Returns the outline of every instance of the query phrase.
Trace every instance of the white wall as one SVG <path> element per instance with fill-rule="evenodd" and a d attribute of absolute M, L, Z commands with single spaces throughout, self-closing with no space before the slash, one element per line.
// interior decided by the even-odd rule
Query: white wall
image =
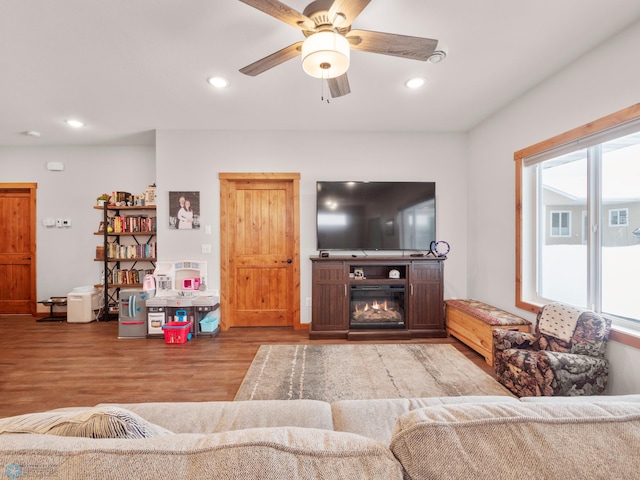
<path fill-rule="evenodd" d="M 452 251 L 445 265 L 445 297 L 473 297 L 515 312 L 515 174 L 513 152 L 631 105 L 640 101 L 640 62 L 636 61 L 640 35 L 640 24 L 636 24 L 522 96 L 466 134 L 368 133 L 238 132 L 170 130 L 157 132 L 155 147 L 100 147 L 0 148 L 0 167 L 3 182 L 38 182 L 38 297 L 67 294 L 73 287 L 97 283 L 101 265 L 92 261 L 99 238 L 92 236 L 100 220 L 98 211 L 91 208 L 98 194 L 119 189 L 139 194 L 154 178 L 158 184 L 159 260 L 195 259 L 208 261 L 210 287 L 219 289 L 219 172 L 299 172 L 301 176 L 301 272 L 302 322 L 310 322 L 310 309 L 304 306 L 304 298 L 311 296 L 309 255 L 315 255 L 315 181 L 320 180 L 433 180 L 437 182 L 437 236 L 451 243 Z M 188 232 L 168 230 L 168 191 L 193 190 L 201 192 L 202 224 L 212 226 L 212 235 L 206 235 L 203 229 Z M 640 350 L 612 342 L 608 351 L 612 366 L 610 393 L 640 393 L 640 377 L 631 366 L 640 363 Z M 73 225 L 70 230 L 43 228 L 43 218 L 71 218 Z M 48 161 L 63 161 L 65 172 L 48 172 L 45 167 Z M 201 254 L 201 244 L 212 244 L 213 254 Z M 517 312 L 531 319 L 527 312 Z"/>
<path fill-rule="evenodd" d="M 532 315 L 515 308 L 515 167 L 513 157 L 514 152 L 637 103 L 640 99 L 640 64 L 637 60 L 637 49 L 640 44 L 640 22 L 631 27 L 545 81 L 473 129 L 469 135 L 469 167 L 467 173 L 469 186 L 468 205 L 468 291 L 470 296 L 520 314 L 533 320 Z M 610 393 L 640 393 L 640 381 L 636 370 L 628 366 L 640 363 L 640 351 L 612 342 L 609 348 L 609 357 L 612 362 Z"/>
<path fill-rule="evenodd" d="M 116 190 L 142 193 L 148 183 L 153 183 L 155 176 L 155 156 L 154 147 L 0 147 L 0 170 L 2 174 L 2 182 L 37 182 L 37 218 L 36 231 L 37 253 L 37 299 L 44 299 L 54 296 L 65 296 L 75 287 L 100 283 L 101 262 L 93 262 L 95 255 L 95 247 L 102 244 L 102 237 L 92 235 L 97 231 L 102 215 L 101 211 L 93 209 L 98 195 Z M 45 227 L 42 222 L 46 218 L 69 218 L 72 223 L 70 228 Z M 64 163 L 64 172 L 47 171 L 46 164 L 51 161 Z"/>
<path fill-rule="evenodd" d="M 168 192 L 174 190 L 201 191 L 201 225 L 212 225 L 212 235 L 206 235 L 203 228 L 193 231 L 168 230 L 168 221 L 160 220 L 158 236 L 160 260 L 194 259 L 208 262 L 210 288 L 220 288 L 219 231 L 219 172 L 300 172 L 301 260 L 301 322 L 310 323 L 310 308 L 305 306 L 305 297 L 311 297 L 311 264 L 308 257 L 317 255 L 315 233 L 315 181 L 320 180 L 364 180 L 435 181 L 437 198 L 437 236 L 450 242 L 452 251 L 445 265 L 445 297 L 464 297 L 466 293 L 466 259 L 467 245 L 466 213 L 467 195 L 465 186 L 466 156 L 466 136 L 459 134 L 362 133 L 337 133 L 206 131 L 160 131 L 156 135 L 156 163 L 159 215 L 168 216 Z M 202 243 L 212 244 L 212 255 L 200 253 Z"/>

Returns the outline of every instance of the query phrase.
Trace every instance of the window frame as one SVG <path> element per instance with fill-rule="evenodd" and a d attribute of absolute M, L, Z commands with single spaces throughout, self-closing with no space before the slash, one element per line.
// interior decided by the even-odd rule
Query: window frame
<path fill-rule="evenodd" d="M 542 155 L 548 151 L 573 144 L 577 145 L 580 140 L 605 133 L 609 129 L 619 127 L 626 123 L 640 119 L 640 102 L 624 109 L 525 148 L 514 153 L 516 179 L 515 184 L 515 210 L 516 270 L 515 274 L 516 294 L 515 302 L 517 307 L 535 314 L 542 305 L 526 301 L 524 293 L 525 284 L 523 275 L 525 270 L 524 262 L 530 262 L 525 249 L 528 241 L 524 236 L 523 205 L 523 196 L 527 194 L 523 189 L 524 160 L 533 156 Z M 626 328 L 622 324 L 619 329 L 616 321 L 612 335 L 613 339 L 640 349 L 640 329 Z"/>
<path fill-rule="evenodd" d="M 549 236 L 553 238 L 566 238 L 572 236 L 571 228 L 572 216 L 570 210 L 550 210 L 549 220 L 550 224 Z M 554 234 L 554 224 L 553 222 L 554 214 L 558 215 L 559 221 L 560 219 L 558 228 L 559 232 Z M 565 215 L 567 218 L 566 227 L 568 231 L 567 233 L 562 233 L 562 219 Z"/>
<path fill-rule="evenodd" d="M 612 208 L 608 210 L 608 221 L 609 227 L 629 227 L 629 221 L 628 208 Z M 625 212 L 624 218 L 626 219 L 624 224 L 619 223 L 620 219 L 620 212 Z M 616 212 L 617 223 L 612 223 L 613 213 Z"/>

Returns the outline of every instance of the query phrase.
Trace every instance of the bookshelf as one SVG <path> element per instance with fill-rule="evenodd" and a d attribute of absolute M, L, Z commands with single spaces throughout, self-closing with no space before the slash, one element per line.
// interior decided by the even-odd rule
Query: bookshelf
<path fill-rule="evenodd" d="M 93 261 L 103 262 L 103 282 L 94 286 L 103 290 L 104 295 L 104 307 L 99 320 L 108 320 L 118 315 L 118 296 L 121 288 L 141 288 L 145 273 L 153 273 L 157 259 L 156 231 L 157 227 L 156 206 L 120 206 L 109 204 L 102 206 L 94 206 L 94 208 L 103 212 L 98 231 L 93 234 L 102 237 L 102 244 L 96 248 L 96 256 Z"/>

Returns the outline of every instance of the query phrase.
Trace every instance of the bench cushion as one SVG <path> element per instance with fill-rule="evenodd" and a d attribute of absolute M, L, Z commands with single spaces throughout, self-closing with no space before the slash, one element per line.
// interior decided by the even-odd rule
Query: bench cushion
<path fill-rule="evenodd" d="M 477 300 L 471 299 L 454 299 L 445 301 L 446 305 L 457 308 L 479 319 L 492 326 L 531 325 L 531 322 L 523 318 Z"/>

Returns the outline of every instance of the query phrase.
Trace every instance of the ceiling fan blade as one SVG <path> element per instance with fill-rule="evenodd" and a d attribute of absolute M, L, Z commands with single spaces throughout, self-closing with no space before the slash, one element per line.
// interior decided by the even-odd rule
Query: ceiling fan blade
<path fill-rule="evenodd" d="M 351 30 L 346 36 L 350 43 L 352 49 L 370 52 L 389 55 L 418 60 L 425 61 L 430 57 L 436 48 L 438 41 L 433 39 L 363 30 Z"/>
<path fill-rule="evenodd" d="M 370 2 L 372 0 L 334 0 L 334 1 L 328 12 L 328 17 L 330 21 L 334 22 L 337 14 L 342 14 L 346 18 L 341 22 L 333 24 L 337 27 L 342 28 L 347 27 L 352 24 L 355 19 L 364 9 Z"/>
<path fill-rule="evenodd" d="M 256 76 L 299 55 L 302 43 L 302 41 L 295 43 L 276 52 L 255 62 L 240 69 L 239 71 L 244 74 L 251 76 Z"/>
<path fill-rule="evenodd" d="M 302 14 L 290 7 L 276 0 L 240 0 L 240 1 L 265 13 L 294 27 L 306 30 L 313 30 L 317 27 L 314 22 L 306 16 Z"/>
<path fill-rule="evenodd" d="M 334 78 L 328 79 L 328 83 L 330 92 L 332 98 L 336 98 L 351 93 L 350 88 L 348 80 L 347 73 L 344 73 L 343 75 Z"/>

